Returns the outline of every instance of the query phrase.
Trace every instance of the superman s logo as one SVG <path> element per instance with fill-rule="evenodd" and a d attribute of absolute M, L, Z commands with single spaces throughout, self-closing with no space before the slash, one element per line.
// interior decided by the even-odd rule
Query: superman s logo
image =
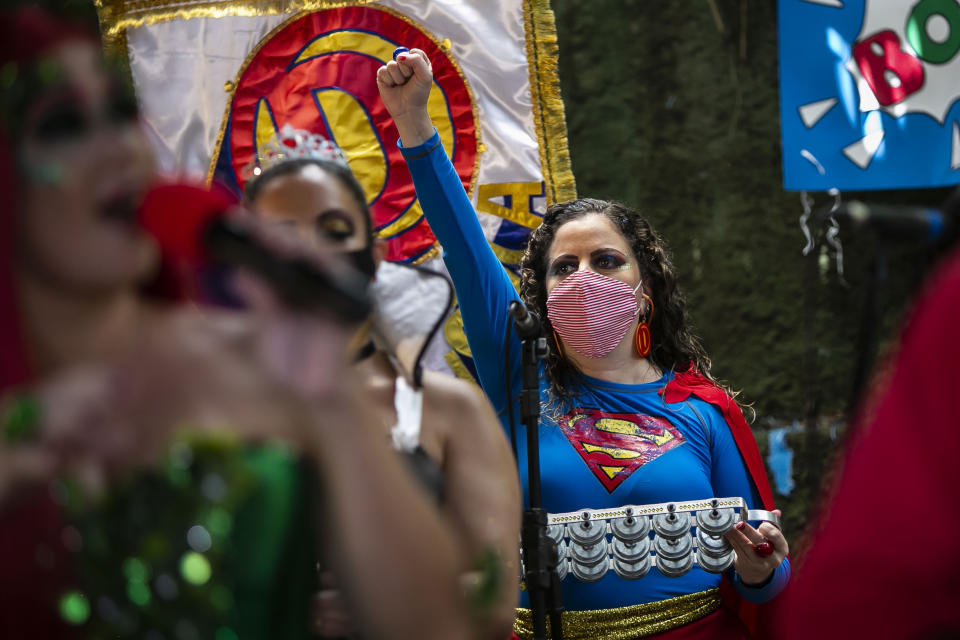
<path fill-rule="evenodd" d="M 610 493 L 626 480 L 637 469 L 685 442 L 683 435 L 671 424 L 663 418 L 636 414 L 613 414 L 594 409 L 577 408 L 564 416 L 559 420 L 559 425 L 566 438 L 584 460 L 590 470 Z"/>

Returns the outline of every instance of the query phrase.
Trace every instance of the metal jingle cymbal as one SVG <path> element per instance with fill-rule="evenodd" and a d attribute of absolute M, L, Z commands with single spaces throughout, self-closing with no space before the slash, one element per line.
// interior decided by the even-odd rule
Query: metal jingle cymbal
<path fill-rule="evenodd" d="M 688 573 L 693 566 L 693 554 L 688 554 L 678 559 L 671 559 L 659 556 L 656 557 L 656 567 L 662 574 L 668 577 L 679 577 Z"/>
<path fill-rule="evenodd" d="M 561 543 L 566 534 L 566 529 L 565 525 L 561 524 L 555 524 L 547 527 L 547 536 L 554 540 L 557 544 Z"/>
<path fill-rule="evenodd" d="M 679 538 L 665 538 L 658 535 L 654 540 L 654 551 L 658 556 L 673 560 L 681 558 L 689 554 L 693 548 L 693 541 L 691 535 L 687 535 Z"/>
<path fill-rule="evenodd" d="M 573 575 L 581 581 L 592 582 L 601 579 L 608 572 L 610 565 L 609 560 L 592 565 L 582 565 L 571 559 L 570 564 L 570 570 Z"/>
<path fill-rule="evenodd" d="M 616 537 L 629 542 L 648 536 L 651 527 L 649 518 L 645 516 L 635 516 L 631 514 L 624 518 L 610 519 L 610 525 L 611 533 Z"/>
<path fill-rule="evenodd" d="M 654 515 L 652 525 L 657 534 L 666 537 L 679 537 L 688 533 L 692 525 L 690 514 L 685 512 L 673 512 L 671 513 Z"/>
<path fill-rule="evenodd" d="M 606 540 L 601 541 L 590 545 L 583 545 L 575 541 L 571 541 L 569 547 L 569 557 L 576 562 L 586 565 L 590 565 L 595 564 L 608 556 L 608 550 Z"/>
<path fill-rule="evenodd" d="M 719 509 L 706 509 L 698 511 L 696 515 L 697 527 L 710 535 L 715 536 L 721 535 L 733 527 L 735 523 L 735 514 L 734 510 L 729 508 Z"/>
<path fill-rule="evenodd" d="M 606 522 L 602 520 L 593 520 L 589 519 L 589 514 L 584 513 L 585 518 L 579 522 L 567 525 L 567 534 L 571 540 L 585 545 L 594 543 L 604 536 L 606 532 Z"/>
<path fill-rule="evenodd" d="M 618 538 L 614 537 L 610 544 L 611 553 L 616 558 L 628 563 L 636 562 L 650 553 L 650 542 L 649 538 L 643 538 L 639 540 L 631 542 L 624 541 Z"/>
<path fill-rule="evenodd" d="M 705 571 L 718 574 L 722 572 L 732 565 L 734 558 L 732 550 L 720 556 L 713 556 L 698 549 L 696 556 L 698 566 Z"/>
<path fill-rule="evenodd" d="M 630 580 L 640 579 L 648 573 L 652 565 L 651 559 L 650 555 L 646 555 L 635 562 L 627 562 L 615 556 L 612 562 L 613 569 L 620 577 Z"/>
<path fill-rule="evenodd" d="M 561 558 L 561 559 L 557 567 L 557 572 L 558 576 L 561 581 L 569 574 L 569 570 L 570 564 L 568 558 Z"/>
<path fill-rule="evenodd" d="M 722 536 L 713 536 L 706 533 L 701 529 L 697 529 L 697 545 L 700 550 L 715 557 L 721 556 L 732 550 L 730 543 Z"/>

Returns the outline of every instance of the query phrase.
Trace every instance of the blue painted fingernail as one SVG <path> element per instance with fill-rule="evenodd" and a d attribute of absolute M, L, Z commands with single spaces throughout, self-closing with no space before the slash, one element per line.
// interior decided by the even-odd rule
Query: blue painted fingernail
<path fill-rule="evenodd" d="M 400 54 L 408 52 L 410 50 L 406 47 L 401 46 L 396 48 L 393 52 L 392 57 L 395 61 L 397 58 Z"/>

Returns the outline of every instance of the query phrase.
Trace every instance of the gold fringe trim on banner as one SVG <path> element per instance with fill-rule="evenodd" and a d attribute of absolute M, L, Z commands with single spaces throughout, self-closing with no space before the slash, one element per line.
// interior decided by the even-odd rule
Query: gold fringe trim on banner
<path fill-rule="evenodd" d="M 576 198 L 576 189 L 567 142 L 564 108 L 560 93 L 558 70 L 558 44 L 554 16 L 548 0 L 524 0 L 524 22 L 534 122 L 538 139 L 547 200 L 548 205 Z"/>
<path fill-rule="evenodd" d="M 102 39 L 101 43 L 105 57 L 111 64 L 115 64 L 117 69 L 122 73 L 127 82 L 129 87 L 134 87 L 132 72 L 130 64 L 130 60 L 128 52 L 126 32 L 124 31 L 111 40 Z"/>
<path fill-rule="evenodd" d="M 217 18 L 231 16 L 249 17 L 284 14 L 369 4 L 376 0 L 147 0 L 93 0 L 100 20 L 102 38 L 107 48 L 115 48 L 119 45 L 114 41 L 126 29 L 179 19 L 204 18 Z"/>
<path fill-rule="evenodd" d="M 569 640 L 632 640 L 672 630 L 705 617 L 721 607 L 721 598 L 718 588 L 650 603 L 611 609 L 584 611 L 566 611 L 562 613 L 563 637 Z M 532 616 L 530 610 L 518 608 L 513 631 L 523 640 L 533 638 Z"/>

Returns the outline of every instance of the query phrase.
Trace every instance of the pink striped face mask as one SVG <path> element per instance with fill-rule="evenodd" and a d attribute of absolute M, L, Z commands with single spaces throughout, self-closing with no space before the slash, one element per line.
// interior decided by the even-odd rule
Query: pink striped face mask
<path fill-rule="evenodd" d="M 550 292 L 546 304 L 549 318 L 554 328 L 566 344 L 584 356 L 591 358 L 600 358 L 608 354 L 621 342 L 634 318 L 640 309 L 636 294 L 642 282 L 632 289 L 624 282 L 587 270 L 580 270 L 566 277 Z"/>

